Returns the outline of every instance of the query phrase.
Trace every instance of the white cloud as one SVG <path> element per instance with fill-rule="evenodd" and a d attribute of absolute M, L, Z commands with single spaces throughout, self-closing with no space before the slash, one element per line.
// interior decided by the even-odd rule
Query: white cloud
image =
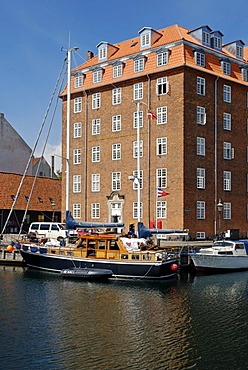
<path fill-rule="evenodd" d="M 44 155 L 45 158 L 50 165 L 51 165 L 51 157 L 54 156 L 54 163 L 55 173 L 57 172 L 55 171 L 61 170 L 62 166 L 62 156 L 61 158 L 62 152 L 62 145 L 61 143 L 59 144 L 48 144 L 46 145 L 46 149 Z M 38 157 L 41 156 L 41 151 L 37 151 L 38 152 L 34 155 Z"/>

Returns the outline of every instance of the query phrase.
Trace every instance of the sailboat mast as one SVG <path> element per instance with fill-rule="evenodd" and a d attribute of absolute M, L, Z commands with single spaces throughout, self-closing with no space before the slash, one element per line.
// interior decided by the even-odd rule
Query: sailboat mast
<path fill-rule="evenodd" d="M 66 137 L 66 193 L 66 211 L 70 211 L 70 196 L 69 198 L 70 192 L 70 109 L 71 81 L 71 54 L 73 50 L 78 50 L 78 47 L 72 47 L 74 48 L 69 48 L 67 52 L 67 61 L 68 65 L 67 76 L 67 116 Z"/>

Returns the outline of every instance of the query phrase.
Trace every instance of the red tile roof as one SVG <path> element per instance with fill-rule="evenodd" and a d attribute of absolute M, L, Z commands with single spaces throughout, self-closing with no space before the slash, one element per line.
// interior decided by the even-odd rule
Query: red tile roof
<path fill-rule="evenodd" d="M 160 36 L 153 44 L 151 48 L 149 49 L 141 50 L 148 52 L 145 67 L 145 71 L 134 74 L 133 67 L 133 60 L 131 59 L 124 60 L 125 66 L 122 77 L 117 79 L 113 79 L 112 74 L 112 69 L 110 65 L 105 68 L 103 78 L 101 82 L 96 84 L 92 84 L 92 71 L 87 72 L 83 85 L 83 89 L 88 90 L 86 89 L 97 87 L 97 88 L 106 84 L 113 83 L 132 78 L 137 77 L 140 75 L 147 74 L 154 72 L 155 60 L 156 56 L 155 53 L 149 53 L 150 49 L 157 48 L 161 46 L 170 46 L 170 44 L 181 40 L 185 40 L 198 46 L 202 45 L 198 40 L 189 34 L 190 30 L 187 29 L 178 25 L 172 25 L 172 26 L 156 31 Z M 172 47 L 168 65 L 163 67 L 163 70 L 174 68 L 184 64 L 191 65 L 192 67 L 201 69 L 201 67 L 196 66 L 193 52 L 191 48 L 183 45 L 178 45 Z M 141 53 L 140 46 L 140 37 L 138 37 L 121 42 L 114 45 L 114 50 L 116 50 L 110 57 L 109 55 L 107 62 L 118 60 L 125 57 Z M 224 49 L 216 56 L 210 53 L 208 53 L 206 57 L 206 66 L 205 71 L 208 70 L 214 74 L 223 76 L 220 64 L 219 58 L 222 55 L 228 57 L 234 57 Z M 98 65 L 98 55 L 95 56 L 73 70 L 73 72 L 93 67 Z M 231 77 L 236 78 L 243 82 L 239 68 L 232 63 L 232 69 L 234 70 Z M 244 50 L 244 55 L 245 61 L 248 61 L 248 46 Z M 71 82 L 71 92 L 77 92 L 81 89 L 75 89 L 73 81 Z M 61 95 L 66 94 L 66 88 L 65 90 Z M 224 78 L 228 78 L 226 74 Z"/>
<path fill-rule="evenodd" d="M 29 210 L 46 211 L 52 211 L 52 207 L 49 198 L 52 198 L 56 205 L 56 210 L 59 211 L 61 210 L 61 180 L 57 179 L 47 178 L 42 178 L 38 177 L 35 184 L 31 200 L 29 206 Z M 13 202 L 11 195 L 16 195 L 22 179 L 22 175 L 15 174 L 11 174 L 0 172 L 0 209 L 11 209 Z M 26 176 L 22 187 L 16 204 L 14 209 L 24 210 L 26 209 L 27 201 L 25 197 L 26 195 L 28 198 L 33 185 L 34 177 L 32 176 Z M 38 197 L 40 197 L 44 202 L 39 202 Z"/>

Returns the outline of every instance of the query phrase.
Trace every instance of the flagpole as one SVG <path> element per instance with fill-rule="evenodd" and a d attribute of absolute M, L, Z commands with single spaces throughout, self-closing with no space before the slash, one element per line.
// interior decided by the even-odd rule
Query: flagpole
<path fill-rule="evenodd" d="M 155 227 L 157 230 L 157 197 L 158 191 L 156 186 L 155 201 Z"/>
<path fill-rule="evenodd" d="M 140 203 L 141 199 L 140 186 L 140 104 L 138 101 L 137 106 L 137 148 L 138 146 L 137 155 L 137 176 L 138 180 L 137 185 L 138 186 L 137 191 L 137 203 L 138 201 L 137 208 L 137 213 L 138 225 L 141 220 L 141 216 Z"/>

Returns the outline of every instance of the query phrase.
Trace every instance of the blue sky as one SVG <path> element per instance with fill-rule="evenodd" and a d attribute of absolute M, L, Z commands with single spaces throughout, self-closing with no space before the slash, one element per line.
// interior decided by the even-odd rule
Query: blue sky
<path fill-rule="evenodd" d="M 70 46 L 79 46 L 78 53 L 73 55 L 72 67 L 82 64 L 85 60 L 87 50 L 91 50 L 96 54 L 96 46 L 99 42 L 104 41 L 115 43 L 137 36 L 140 29 L 146 26 L 156 29 L 160 29 L 174 24 L 178 24 L 191 30 L 203 25 L 208 25 L 214 30 L 220 30 L 224 35 L 223 40 L 224 44 L 241 38 L 248 46 L 247 15 L 248 6 L 247 0 L 238 0 L 234 2 L 221 0 L 210 0 L 206 1 L 194 0 L 176 0 L 172 1 L 164 0 L 128 0 L 119 2 L 111 0 L 86 0 L 0 0 L 0 43 L 1 47 L 0 70 L 0 111 L 32 149 L 47 109 L 53 90 L 64 60 L 65 52 L 60 51 L 62 47 L 67 48 L 70 40 Z M 61 103 L 59 103 L 45 155 L 49 161 L 52 154 L 60 155 L 61 133 Z M 60 159 L 56 157 L 56 167 L 60 168 Z M 40 155 L 42 143 L 35 154 Z"/>

